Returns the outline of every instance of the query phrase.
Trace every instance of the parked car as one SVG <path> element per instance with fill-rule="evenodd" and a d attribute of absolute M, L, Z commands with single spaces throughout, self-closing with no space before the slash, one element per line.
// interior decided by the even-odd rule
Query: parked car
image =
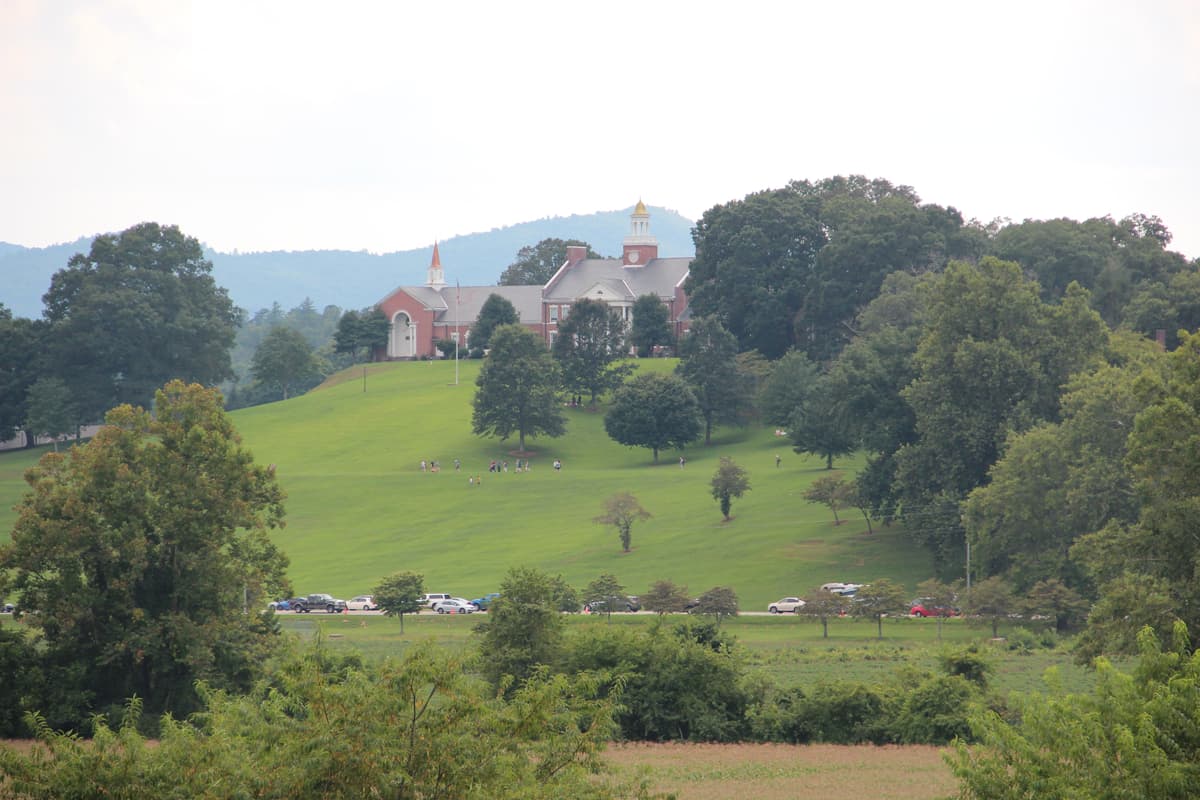
<path fill-rule="evenodd" d="M 328 613 L 337 613 L 347 610 L 347 605 L 345 600 L 337 599 L 328 594 L 322 593 L 308 595 L 306 599 L 306 611 L 310 611 L 316 609 L 323 609 Z"/>
<path fill-rule="evenodd" d="M 433 610 L 440 614 L 463 613 L 472 613 L 478 610 L 475 605 L 461 598 L 448 598 L 437 602 L 433 606 Z"/>
<path fill-rule="evenodd" d="M 433 609 L 438 602 L 450 599 L 452 596 L 445 593 L 427 593 L 422 596 L 421 600 L 421 604 Z"/>
<path fill-rule="evenodd" d="M 789 613 L 798 613 L 798 609 L 802 607 L 806 604 L 804 600 L 797 597 L 785 597 L 780 600 L 770 604 L 768 610 L 771 614 Z"/>
<path fill-rule="evenodd" d="M 306 597 L 294 597 L 279 602 L 286 605 L 286 609 L 278 605 L 276 610 L 289 610 L 296 613 L 306 613 L 310 611 Z"/>
<path fill-rule="evenodd" d="M 609 605 L 611 600 L 611 611 L 623 611 L 631 613 L 639 611 L 641 607 L 637 596 L 629 596 L 625 597 L 615 597 L 597 600 L 584 605 L 584 610 L 593 613 L 608 613 L 610 609 Z"/>
<path fill-rule="evenodd" d="M 951 617 L 958 616 L 962 613 L 957 609 L 952 607 L 930 605 L 917 601 L 912 604 L 909 611 L 910 615 L 924 617 Z"/>
<path fill-rule="evenodd" d="M 472 599 L 470 602 L 474 605 L 481 611 L 487 611 L 494 600 L 500 597 L 499 593 L 493 592 L 485 595 L 479 598 Z"/>
<path fill-rule="evenodd" d="M 353 611 L 368 610 L 377 610 L 378 606 L 375 602 L 374 597 L 370 595 L 358 595 L 347 602 L 347 609 Z"/>
<path fill-rule="evenodd" d="M 862 588 L 862 584 L 835 582 L 822 584 L 821 589 L 836 594 L 844 596 L 854 596 L 858 589 Z"/>
<path fill-rule="evenodd" d="M 14 604 L 9 603 L 5 603 L 3 606 L 3 613 L 11 614 L 15 612 L 15 608 Z"/>
<path fill-rule="evenodd" d="M 291 610 L 291 603 L 290 599 L 282 599 L 268 603 L 268 609 L 271 609 L 277 612 Z"/>

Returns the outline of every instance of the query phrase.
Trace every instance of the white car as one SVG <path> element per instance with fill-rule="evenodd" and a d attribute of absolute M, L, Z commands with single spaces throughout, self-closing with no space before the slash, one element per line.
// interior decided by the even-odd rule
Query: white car
<path fill-rule="evenodd" d="M 806 605 L 805 601 L 797 597 L 785 597 L 780 600 L 770 604 L 767 610 L 773 614 L 778 614 L 787 612 L 794 613 L 798 613 L 798 609 Z"/>
<path fill-rule="evenodd" d="M 420 603 L 432 609 L 440 602 L 446 600 L 451 599 L 451 595 L 444 593 L 427 593 L 422 596 Z"/>
<path fill-rule="evenodd" d="M 820 589 L 836 594 L 846 596 L 853 596 L 862 585 L 850 583 L 833 582 L 822 585 Z"/>
<path fill-rule="evenodd" d="M 378 606 L 375 602 L 374 597 L 370 595 L 359 595 L 346 602 L 348 609 L 352 611 L 371 610 L 377 610 Z"/>
<path fill-rule="evenodd" d="M 440 614 L 467 613 L 473 613 L 479 609 L 473 604 L 460 598 L 450 598 L 436 602 L 433 606 L 433 610 Z"/>

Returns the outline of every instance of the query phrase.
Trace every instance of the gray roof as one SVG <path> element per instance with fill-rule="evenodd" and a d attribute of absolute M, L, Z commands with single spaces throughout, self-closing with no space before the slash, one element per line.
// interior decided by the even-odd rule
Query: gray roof
<path fill-rule="evenodd" d="M 542 319 L 541 286 L 535 285 L 507 286 L 467 286 L 459 287 L 448 285 L 435 289 L 426 285 L 418 286 L 402 286 L 395 289 L 377 303 L 381 304 L 398 291 L 406 292 L 426 308 L 436 312 L 436 320 L 438 324 L 473 323 L 477 318 L 480 310 L 490 295 L 496 294 L 509 300 L 515 308 L 522 323 L 539 323 Z"/>
<path fill-rule="evenodd" d="M 654 294 L 662 298 L 672 297 L 676 286 L 687 274 L 692 259 L 688 257 L 655 258 L 643 266 L 625 267 L 621 259 L 586 259 L 568 268 L 561 269 L 544 288 L 544 299 L 553 302 L 570 302 L 584 294 L 598 284 L 631 302 L 641 295 Z"/>
<path fill-rule="evenodd" d="M 470 324 L 476 320 L 483 305 L 493 293 L 508 300 L 515 308 L 522 323 L 539 323 L 542 319 L 541 285 L 521 285 L 516 286 L 464 286 L 459 289 L 450 285 L 442 289 L 442 296 L 449 306 L 438 317 L 438 323 L 452 324 L 458 322 Z"/>

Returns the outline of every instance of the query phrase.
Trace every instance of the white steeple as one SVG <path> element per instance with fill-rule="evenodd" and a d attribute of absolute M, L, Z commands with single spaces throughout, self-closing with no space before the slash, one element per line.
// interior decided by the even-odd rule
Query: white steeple
<path fill-rule="evenodd" d="M 430 288 L 438 289 L 446 285 L 439 255 L 438 245 L 435 241 L 432 257 L 431 264 L 428 271 L 427 284 Z"/>

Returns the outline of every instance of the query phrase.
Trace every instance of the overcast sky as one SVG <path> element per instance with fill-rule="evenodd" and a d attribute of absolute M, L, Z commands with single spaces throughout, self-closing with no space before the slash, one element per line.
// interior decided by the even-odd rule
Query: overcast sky
<path fill-rule="evenodd" d="M 625 208 L 640 198 L 697 219 L 707 208 L 790 181 L 856 173 L 913 186 L 923 198 L 981 220 L 1158 214 L 1176 236 L 1171 248 L 1200 257 L 1200 3 L 1187 0 L 1151 2 L 945 2 L 748 0 L 726 3 L 603 0 L 599 2 L 255 2 L 251 0 L 0 0 L 0 240 L 37 247 L 148 221 L 171 223 L 219 250 L 339 248 L 383 252 L 420 247 L 439 239 L 544 217 Z"/>

